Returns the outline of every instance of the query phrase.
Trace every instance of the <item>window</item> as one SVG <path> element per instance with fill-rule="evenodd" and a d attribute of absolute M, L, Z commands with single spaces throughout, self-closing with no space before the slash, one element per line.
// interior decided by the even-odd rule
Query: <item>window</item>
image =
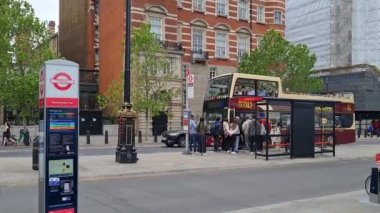
<path fill-rule="evenodd" d="M 216 3 L 217 15 L 227 16 L 227 0 L 217 0 Z"/>
<path fill-rule="evenodd" d="M 209 97 L 213 97 L 219 95 L 228 95 L 230 91 L 230 88 L 232 80 L 232 76 L 231 75 L 227 75 L 229 76 L 220 77 L 210 80 L 209 86 L 208 90 L 206 94 L 206 98 Z"/>
<path fill-rule="evenodd" d="M 240 58 L 245 54 L 249 52 L 249 36 L 243 35 L 238 35 L 237 38 L 237 53 L 238 61 L 240 61 Z"/>
<path fill-rule="evenodd" d="M 282 24 L 281 18 L 283 17 L 281 17 L 282 15 L 280 11 L 275 11 L 274 14 L 274 24 Z"/>
<path fill-rule="evenodd" d="M 203 50 L 203 46 L 204 40 L 203 35 L 204 37 L 204 30 L 198 29 L 193 29 L 192 42 L 192 48 L 194 53 L 202 54 Z"/>
<path fill-rule="evenodd" d="M 215 67 L 210 67 L 210 79 L 215 77 L 216 76 L 217 68 Z"/>
<path fill-rule="evenodd" d="M 200 11 L 204 11 L 204 0 L 193 0 L 193 10 Z"/>
<path fill-rule="evenodd" d="M 265 10 L 264 6 L 258 6 L 257 15 L 257 22 L 261 23 L 265 23 Z"/>
<path fill-rule="evenodd" d="M 162 25 L 162 18 L 156 17 L 150 16 L 152 17 L 149 17 L 150 28 L 150 32 L 156 35 L 156 38 L 160 40 L 163 40 Z"/>
<path fill-rule="evenodd" d="M 227 34 L 223 33 L 218 33 L 217 31 L 216 36 L 216 55 L 214 55 L 218 58 L 226 58 L 228 57 L 227 44 Z"/>
<path fill-rule="evenodd" d="M 182 26 L 181 25 L 177 25 L 177 42 L 181 42 L 182 40 Z"/>
<path fill-rule="evenodd" d="M 246 0 L 239 0 L 238 5 L 238 19 L 243 20 L 247 20 L 248 18 L 248 5 Z"/>

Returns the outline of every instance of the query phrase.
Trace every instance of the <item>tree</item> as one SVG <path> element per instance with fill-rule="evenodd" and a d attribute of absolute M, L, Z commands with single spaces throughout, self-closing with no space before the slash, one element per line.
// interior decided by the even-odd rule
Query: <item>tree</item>
<path fill-rule="evenodd" d="M 35 16 L 34 11 L 30 4 L 24 0 L 0 0 L 0 80 L 2 78 L 0 90 L 0 105 L 3 105 L 18 112 L 17 117 L 24 120 L 36 120 L 38 117 L 38 79 L 39 70 L 45 60 L 53 59 L 53 55 L 49 47 L 49 42 L 51 35 L 48 29 L 46 22 L 41 22 Z"/>
<path fill-rule="evenodd" d="M 118 112 L 121 107 L 123 103 L 123 85 L 121 81 L 119 80 L 113 80 L 111 84 L 107 89 L 105 93 L 97 96 L 97 103 L 100 110 L 104 109 L 108 110 L 109 118 L 112 122 L 113 123 L 115 122 L 117 115 L 118 117 Z"/>
<path fill-rule="evenodd" d="M 283 38 L 280 33 L 279 33 L 274 30 L 267 31 L 258 47 L 242 58 L 239 69 L 239 72 L 253 74 L 273 76 L 281 77 L 283 83 L 283 87 L 288 89 L 293 92 L 316 92 L 320 90 L 322 86 L 322 79 L 310 76 L 314 73 L 313 68 L 316 61 L 316 54 L 312 54 L 306 45 L 300 44 L 293 44 Z"/>
<path fill-rule="evenodd" d="M 150 115 L 152 117 L 159 115 L 160 112 L 165 112 L 165 108 L 173 98 L 177 96 L 179 92 L 169 86 L 169 82 L 178 78 L 174 75 L 166 56 L 166 52 L 162 50 L 161 45 L 155 34 L 150 32 L 150 25 L 146 23 L 142 23 L 138 28 L 134 28 L 132 34 L 131 51 L 132 89 L 132 98 L 134 109 L 138 112 L 145 113 L 145 135 L 147 138 L 149 127 L 148 123 Z"/>

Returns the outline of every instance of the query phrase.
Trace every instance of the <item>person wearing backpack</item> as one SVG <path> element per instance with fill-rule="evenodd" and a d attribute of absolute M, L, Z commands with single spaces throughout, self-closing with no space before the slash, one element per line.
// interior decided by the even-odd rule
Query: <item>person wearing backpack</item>
<path fill-rule="evenodd" d="M 219 116 L 213 123 L 211 128 L 210 130 L 214 140 L 214 152 L 218 152 L 219 150 L 220 139 L 222 131 L 222 127 Z"/>

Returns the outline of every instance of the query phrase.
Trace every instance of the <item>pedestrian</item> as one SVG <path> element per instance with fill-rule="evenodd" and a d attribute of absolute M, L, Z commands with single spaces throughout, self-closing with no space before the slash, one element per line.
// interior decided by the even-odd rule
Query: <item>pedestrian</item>
<path fill-rule="evenodd" d="M 270 133 L 271 135 L 275 135 L 276 136 L 271 136 L 272 141 L 275 146 L 275 150 L 278 151 L 280 150 L 281 136 L 278 135 L 281 135 L 280 125 L 281 126 L 279 122 L 277 122 L 277 124 L 276 122 L 274 126 L 273 124 L 273 127 Z"/>
<path fill-rule="evenodd" d="M 197 125 L 195 120 L 194 115 L 191 115 L 190 119 L 189 132 L 190 138 L 189 142 L 190 142 L 189 146 L 190 152 L 194 152 L 195 154 L 197 147 Z"/>
<path fill-rule="evenodd" d="M 229 135 L 231 136 L 230 150 L 231 154 L 236 154 L 238 151 L 240 138 L 239 121 L 236 117 L 230 125 Z"/>
<path fill-rule="evenodd" d="M 251 141 L 250 133 L 252 122 L 252 121 L 248 116 L 245 121 L 244 121 L 242 125 L 242 129 L 244 140 L 245 147 L 247 152 L 249 153 L 251 150 L 252 149 L 250 143 L 251 145 L 250 141 Z"/>
<path fill-rule="evenodd" d="M 223 133 L 222 125 L 220 121 L 220 117 L 218 117 L 213 123 L 210 129 L 210 131 L 213 137 L 214 141 L 214 152 L 218 152 L 219 150 L 221 136 Z"/>
<path fill-rule="evenodd" d="M 257 120 L 258 121 L 256 125 L 256 137 L 257 135 L 256 148 L 257 152 L 262 152 L 263 150 L 263 144 L 266 134 L 266 129 L 260 116 Z"/>
<path fill-rule="evenodd" d="M 198 141 L 197 146 L 198 144 L 198 150 L 202 156 L 206 151 L 206 138 L 207 128 L 204 122 L 204 118 L 202 117 L 199 122 L 197 126 Z"/>
<path fill-rule="evenodd" d="M 5 124 L 5 132 L 3 132 L 3 143 L 1 143 L 5 146 L 7 146 L 9 141 L 10 142 L 13 144 L 16 144 L 16 142 L 11 136 L 11 131 L 10 133 L 11 125 L 9 121 L 8 120 Z"/>
<path fill-rule="evenodd" d="M 231 138 L 229 134 L 229 126 L 228 121 L 227 119 L 223 119 L 223 124 L 222 122 L 223 130 L 223 134 L 222 145 L 222 149 L 223 151 L 227 151 L 229 150 Z"/>

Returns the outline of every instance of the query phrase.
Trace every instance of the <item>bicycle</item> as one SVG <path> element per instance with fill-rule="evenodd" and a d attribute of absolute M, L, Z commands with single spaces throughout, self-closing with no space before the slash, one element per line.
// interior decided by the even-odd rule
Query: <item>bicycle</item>
<path fill-rule="evenodd" d="M 364 187 L 365 185 L 365 190 L 368 195 L 370 195 L 371 180 L 371 175 L 370 175 L 366 178 L 365 182 Z"/>

